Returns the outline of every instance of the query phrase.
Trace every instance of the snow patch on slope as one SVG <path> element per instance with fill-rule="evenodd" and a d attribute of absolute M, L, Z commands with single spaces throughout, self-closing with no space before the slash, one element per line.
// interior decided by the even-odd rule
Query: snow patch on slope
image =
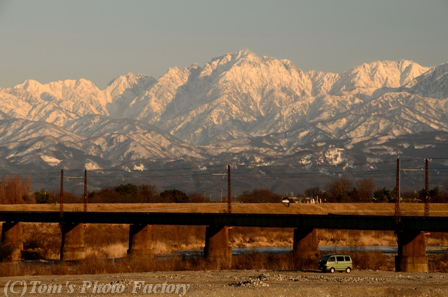
<path fill-rule="evenodd" d="M 59 164 L 63 161 L 52 156 L 44 155 L 40 155 L 41 159 L 48 164 L 54 167 L 59 165 Z"/>

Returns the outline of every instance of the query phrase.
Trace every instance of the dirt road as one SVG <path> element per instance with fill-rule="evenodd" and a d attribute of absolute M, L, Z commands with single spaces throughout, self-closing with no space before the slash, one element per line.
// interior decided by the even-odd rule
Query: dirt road
<path fill-rule="evenodd" d="M 349 274 L 344 273 L 324 274 L 316 271 L 298 272 L 268 271 L 251 270 L 249 271 L 194 271 L 142 273 L 111 275 L 112 274 L 92 275 L 60 276 L 37 276 L 0 278 L 0 291 L 3 296 L 114 296 L 182 296 L 191 297 L 196 296 L 219 297 L 242 296 L 390 296 L 448 296 L 448 274 L 434 273 L 402 273 L 378 271 L 354 271 Z"/>

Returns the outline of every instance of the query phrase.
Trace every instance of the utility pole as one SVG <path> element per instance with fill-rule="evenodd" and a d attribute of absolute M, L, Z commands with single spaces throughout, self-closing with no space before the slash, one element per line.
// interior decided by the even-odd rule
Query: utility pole
<path fill-rule="evenodd" d="M 64 173 L 63 169 L 61 169 L 61 173 L 60 188 L 60 218 L 64 217 L 63 216 L 63 212 L 64 194 L 64 182 L 63 184 Z"/>
<path fill-rule="evenodd" d="M 425 159 L 425 205 L 424 216 L 429 216 L 430 208 L 430 204 L 429 206 L 430 201 L 429 192 L 429 160 L 427 159 Z"/>
<path fill-rule="evenodd" d="M 227 212 L 230 213 L 231 213 L 231 178 L 230 165 L 227 165 L 227 173 L 214 173 L 213 176 L 222 176 L 224 179 L 224 177 L 226 174 L 228 178 L 228 182 L 227 195 L 228 193 L 227 199 L 228 207 Z M 222 194 L 223 190 L 221 190 L 221 203 L 222 201 Z"/>
<path fill-rule="evenodd" d="M 400 157 L 398 157 L 397 160 L 396 179 L 396 190 L 395 213 L 395 222 L 398 226 L 398 224 L 400 220 L 401 213 L 400 208 Z"/>
<path fill-rule="evenodd" d="M 87 212 L 87 201 L 88 203 L 87 198 L 87 169 L 85 169 L 84 174 L 84 212 Z"/>
<path fill-rule="evenodd" d="M 228 165 L 228 212 L 230 215 L 231 211 L 231 178 L 230 165 Z"/>

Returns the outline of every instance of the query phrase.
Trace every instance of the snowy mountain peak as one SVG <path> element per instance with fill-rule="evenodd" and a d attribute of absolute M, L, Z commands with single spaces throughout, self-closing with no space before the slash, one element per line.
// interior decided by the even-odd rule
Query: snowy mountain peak
<path fill-rule="evenodd" d="M 365 63 L 342 73 L 330 73 L 318 71 L 304 72 L 288 60 L 265 56 L 260 57 L 247 49 L 213 58 L 201 68 L 197 63 L 185 68 L 173 67 L 157 79 L 140 74 L 127 73 L 112 80 L 104 90 L 100 90 L 91 82 L 84 79 L 59 81 L 43 84 L 30 79 L 12 88 L 0 89 L 0 119 L 4 134 L 0 134 L 0 154 L 4 167 L 32 165 L 44 169 L 49 160 L 59 160 L 64 166 L 73 167 L 94 164 L 94 168 L 129 166 L 139 166 L 145 162 L 166 162 L 172 160 L 199 160 L 216 164 L 235 160 L 249 166 L 282 165 L 286 164 L 300 167 L 306 163 L 307 169 L 327 164 L 336 166 L 360 154 L 359 163 L 367 158 L 380 160 L 398 150 L 383 147 L 384 142 L 421 132 L 448 133 L 448 63 L 430 69 L 408 60 Z M 9 127 L 15 127 L 12 134 Z M 42 127 L 50 132 L 44 133 Z"/>
<path fill-rule="evenodd" d="M 412 92 L 419 94 L 426 97 L 438 98 L 442 99 L 444 98 L 448 98 L 448 62 L 432 68 L 428 71 L 422 75 L 409 82 L 404 88 L 410 88 Z"/>
<path fill-rule="evenodd" d="M 224 55 L 216 57 L 211 60 L 210 64 L 215 70 L 218 66 L 222 66 L 230 64 L 230 66 L 238 62 L 238 61 L 247 59 L 248 60 L 258 60 L 259 58 L 258 56 L 249 50 L 245 49 L 246 50 L 241 50 L 235 53 L 228 53 Z"/>
<path fill-rule="evenodd" d="M 338 82 L 336 82 L 331 91 L 332 94 L 343 94 L 355 91 L 360 94 L 371 95 L 376 90 L 380 88 L 397 88 L 410 81 L 428 70 L 429 69 L 411 61 L 402 60 L 398 62 L 394 61 L 378 61 L 369 63 L 365 63 L 341 74 Z"/>
<path fill-rule="evenodd" d="M 243 49 L 241 50 L 240 50 L 234 54 L 235 58 L 238 59 L 244 58 L 250 56 L 254 57 L 258 57 L 257 55 L 248 49 Z"/>
<path fill-rule="evenodd" d="M 42 88 L 42 84 L 35 80 L 29 79 L 31 80 L 27 80 L 22 83 L 15 86 L 14 88 L 16 89 L 33 90 L 41 89 Z"/>
<path fill-rule="evenodd" d="M 114 89 L 118 85 L 125 84 L 129 84 L 127 85 L 131 86 L 136 84 L 140 81 L 149 77 L 143 74 L 134 74 L 130 72 L 129 73 L 125 75 L 121 75 L 115 78 L 108 83 L 108 87 L 112 85 Z"/>
<path fill-rule="evenodd" d="M 112 102 L 114 98 L 121 96 L 125 91 L 133 88 L 139 86 L 139 89 L 145 88 L 151 83 L 155 81 L 155 79 L 142 74 L 134 74 L 129 72 L 127 75 L 122 75 L 117 77 L 111 81 L 110 81 L 108 85 L 104 91 L 108 100 L 108 102 Z"/>

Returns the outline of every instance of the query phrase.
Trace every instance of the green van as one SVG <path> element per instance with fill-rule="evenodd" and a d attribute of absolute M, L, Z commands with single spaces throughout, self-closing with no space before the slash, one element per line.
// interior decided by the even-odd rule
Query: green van
<path fill-rule="evenodd" d="M 332 274 L 336 271 L 344 271 L 348 273 L 350 273 L 352 269 L 352 260 L 350 256 L 346 254 L 328 254 L 321 258 L 319 262 L 319 267 L 318 265 L 320 271 L 325 272 L 330 271 Z"/>

